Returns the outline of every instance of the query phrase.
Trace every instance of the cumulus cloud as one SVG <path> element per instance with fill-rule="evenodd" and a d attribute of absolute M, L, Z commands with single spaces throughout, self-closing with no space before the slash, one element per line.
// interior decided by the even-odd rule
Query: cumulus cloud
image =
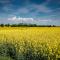
<path fill-rule="evenodd" d="M 25 18 L 19 17 L 13 16 L 15 17 L 8 18 L 8 20 L 17 22 L 24 23 L 28 23 L 26 22 L 30 23 L 34 21 L 34 19 L 32 18 Z"/>
<path fill-rule="evenodd" d="M 15 16 L 7 19 L 10 21 L 21 23 L 36 23 L 34 24 L 45 23 L 53 21 L 51 20 L 50 20 L 46 19 L 48 20 L 43 19 L 39 19 L 31 18 L 27 18 L 17 17 Z"/>

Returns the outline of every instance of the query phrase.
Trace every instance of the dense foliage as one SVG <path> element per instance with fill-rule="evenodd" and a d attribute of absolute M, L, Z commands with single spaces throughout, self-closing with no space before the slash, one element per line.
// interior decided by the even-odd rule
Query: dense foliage
<path fill-rule="evenodd" d="M 27 24 L 22 23 L 18 24 L 0 24 L 1 27 L 57 27 L 54 25 L 43 25 L 31 24 Z"/>

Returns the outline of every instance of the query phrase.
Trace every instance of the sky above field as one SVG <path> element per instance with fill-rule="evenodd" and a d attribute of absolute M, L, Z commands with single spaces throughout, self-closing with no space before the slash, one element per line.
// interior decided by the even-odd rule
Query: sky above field
<path fill-rule="evenodd" d="M 60 25 L 60 0 L 0 0 L 0 24 L 3 23 L 32 23 L 36 24 L 49 25 L 47 24 L 51 25 L 49 24 L 54 25 Z"/>

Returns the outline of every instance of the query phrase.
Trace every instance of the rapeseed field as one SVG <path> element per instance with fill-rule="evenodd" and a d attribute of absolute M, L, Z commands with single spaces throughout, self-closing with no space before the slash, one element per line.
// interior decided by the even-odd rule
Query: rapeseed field
<path fill-rule="evenodd" d="M 13 60 L 60 60 L 60 27 L 2 27 L 4 28 L 0 27 L 0 56 L 6 57 L 10 57 L 10 60 L 12 59 Z"/>

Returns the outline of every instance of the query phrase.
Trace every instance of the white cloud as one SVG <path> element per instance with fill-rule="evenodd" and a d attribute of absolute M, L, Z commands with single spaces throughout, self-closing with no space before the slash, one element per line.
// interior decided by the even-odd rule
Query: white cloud
<path fill-rule="evenodd" d="M 53 20 L 51 20 L 38 20 L 41 22 L 49 22 Z"/>
<path fill-rule="evenodd" d="M 43 19 L 39 19 L 29 18 L 25 18 L 19 17 L 13 16 L 15 17 L 8 18 L 9 21 L 21 23 L 35 23 L 39 24 L 40 23 L 44 23 L 51 22 L 53 20 L 45 19 L 47 20 Z"/>
<path fill-rule="evenodd" d="M 17 22 L 24 23 L 25 22 L 26 23 L 30 23 L 34 21 L 34 19 L 32 18 L 24 18 L 13 16 L 15 17 L 8 18 L 8 20 Z"/>
<path fill-rule="evenodd" d="M 16 16 L 15 16 L 11 18 L 8 18 L 8 20 L 16 21 L 14 20 L 16 20 Z"/>

